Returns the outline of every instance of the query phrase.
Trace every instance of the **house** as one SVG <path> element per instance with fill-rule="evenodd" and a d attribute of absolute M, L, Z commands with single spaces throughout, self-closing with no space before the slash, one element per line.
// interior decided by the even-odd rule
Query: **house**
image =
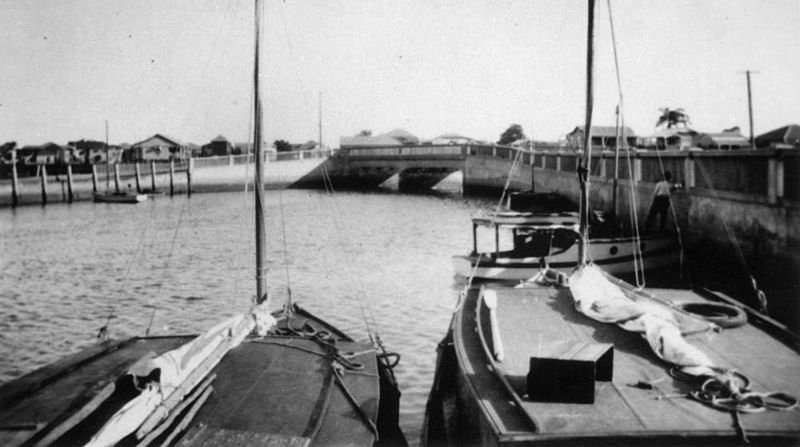
<path fill-rule="evenodd" d="M 140 161 L 152 161 L 183 160 L 188 158 L 189 154 L 187 146 L 175 139 L 167 137 L 162 134 L 156 134 L 151 137 L 132 145 L 135 160 Z"/>
<path fill-rule="evenodd" d="M 617 140 L 617 134 L 625 138 L 626 145 L 619 144 L 619 147 L 635 148 L 637 145 L 637 137 L 632 129 L 627 126 L 621 129 L 614 126 L 591 126 L 591 137 L 592 149 L 607 150 L 613 150 L 618 147 Z M 566 137 L 569 146 L 576 150 L 583 149 L 585 134 L 585 126 L 576 126 Z"/>
<path fill-rule="evenodd" d="M 738 132 L 732 131 L 725 131 L 720 133 L 702 133 L 696 136 L 694 143 L 694 145 L 704 149 L 735 149 L 750 148 L 750 142 Z"/>
<path fill-rule="evenodd" d="M 800 125 L 794 124 L 790 124 L 780 128 L 770 131 L 755 137 L 755 143 L 757 148 L 763 148 L 772 147 L 777 148 L 796 147 L 800 147 Z"/>
<path fill-rule="evenodd" d="M 66 163 L 70 161 L 71 157 L 71 152 L 69 148 L 65 146 L 61 146 L 52 142 L 50 142 L 40 145 L 29 145 L 17 150 L 17 159 L 26 164 L 43 164 L 50 165 L 58 163 Z"/>
<path fill-rule="evenodd" d="M 653 134 L 642 139 L 642 147 L 647 149 L 666 150 L 689 150 L 693 145 L 699 133 L 687 127 L 677 127 L 672 127 L 662 128 L 658 130 Z"/>
<path fill-rule="evenodd" d="M 234 145 L 223 136 L 219 135 L 207 144 L 203 145 L 199 154 L 204 157 L 215 156 L 224 156 L 231 155 L 233 152 Z"/>
<path fill-rule="evenodd" d="M 432 144 L 437 145 L 453 145 L 468 144 L 479 143 L 479 141 L 459 134 L 453 133 L 447 133 L 438 136 L 432 139 Z"/>

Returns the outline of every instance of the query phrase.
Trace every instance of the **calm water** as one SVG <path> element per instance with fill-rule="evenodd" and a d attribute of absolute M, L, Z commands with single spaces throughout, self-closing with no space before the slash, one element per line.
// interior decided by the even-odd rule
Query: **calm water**
<path fill-rule="evenodd" d="M 240 192 L 159 198 L 137 206 L 84 203 L 0 210 L 0 383 L 96 342 L 97 331 L 110 318 L 110 332 L 114 338 L 144 334 L 149 325 L 151 335 L 171 333 L 197 333 L 227 315 L 246 310 L 255 292 L 252 196 Z M 360 340 L 367 338 L 362 306 L 371 326 L 377 329 L 389 348 L 403 356 L 397 371 L 402 393 L 401 424 L 409 439 L 417 442 L 435 366 L 435 347 L 447 328 L 459 287 L 454 278 L 449 256 L 469 250 L 471 243 L 470 216 L 494 204 L 453 195 L 421 196 L 386 193 L 364 194 L 288 190 L 267 192 L 269 264 L 269 288 L 275 308 L 283 303 L 290 285 L 293 299 Z"/>

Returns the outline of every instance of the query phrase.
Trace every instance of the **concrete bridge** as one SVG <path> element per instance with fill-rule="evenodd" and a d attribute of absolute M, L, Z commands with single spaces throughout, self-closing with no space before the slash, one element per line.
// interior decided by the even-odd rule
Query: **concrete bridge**
<path fill-rule="evenodd" d="M 614 152 L 600 151 L 592 157 L 590 202 L 595 210 L 612 210 L 616 188 L 618 216 L 624 221 L 644 222 L 652 201 L 655 183 L 660 180 L 664 171 L 671 171 L 674 181 L 685 186 L 673 196 L 673 207 L 686 249 L 714 262 L 749 281 L 750 274 L 760 278 L 779 278 L 786 291 L 796 297 L 800 289 L 800 149 L 777 150 L 748 150 L 631 151 L 616 157 Z M 501 146 L 454 145 L 450 146 L 418 146 L 342 149 L 294 183 L 294 187 L 324 188 L 326 183 L 336 189 L 373 188 L 398 173 L 400 190 L 411 191 L 429 188 L 454 171 L 463 172 L 463 190 L 466 194 L 481 192 L 498 194 L 507 184 L 510 189 L 560 193 L 578 203 L 579 192 L 576 169 L 580 154 L 568 149 L 562 150 L 556 145 L 540 146 L 531 151 Z"/>
<path fill-rule="evenodd" d="M 375 188 L 396 174 L 399 179 L 399 189 L 403 191 L 420 191 L 429 189 L 457 170 L 463 173 L 463 190 L 468 193 L 484 190 L 492 191 L 503 188 L 511 175 L 510 188 L 518 190 L 528 190 L 532 188 L 531 153 L 508 147 L 483 145 L 428 145 L 424 146 L 402 146 L 340 149 L 323 164 L 296 182 L 293 187 L 324 188 L 327 181 L 337 189 L 366 189 Z"/>

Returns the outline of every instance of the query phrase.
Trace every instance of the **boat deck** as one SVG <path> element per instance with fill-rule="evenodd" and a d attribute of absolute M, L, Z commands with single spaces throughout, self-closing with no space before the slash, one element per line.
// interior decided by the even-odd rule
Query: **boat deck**
<path fill-rule="evenodd" d="M 364 367 L 335 372 L 329 348 L 309 337 L 271 335 L 264 337 L 250 337 L 226 354 L 210 374 L 210 394 L 200 399 L 197 409 L 178 412 L 174 421 L 163 424 L 163 434 L 151 439 L 158 445 L 167 440 L 169 445 L 194 446 L 238 445 L 373 445 L 376 435 L 367 419 L 377 421 L 380 391 L 377 361 L 371 345 L 336 337 L 335 346 L 342 355 L 354 353 L 348 360 Z M 160 354 L 191 340 L 191 336 L 131 338 L 121 342 L 107 342 L 0 386 L 0 445 L 84 445 L 96 431 L 125 401 L 115 397 L 121 386 L 114 383 L 138 360 L 150 353 Z M 339 335 L 338 331 L 312 319 L 317 328 Z M 294 321 L 302 328 L 306 319 L 295 316 Z"/>
<path fill-rule="evenodd" d="M 470 290 L 453 324 L 455 349 L 470 389 L 500 440 L 544 440 L 600 438 L 622 439 L 663 437 L 698 438 L 734 437 L 739 435 L 733 414 L 708 407 L 684 396 L 698 386 L 675 379 L 669 375 L 669 365 L 658 358 L 639 334 L 626 331 L 613 324 L 604 324 L 590 319 L 576 311 L 568 288 L 536 286 L 524 288 L 493 288 L 497 295 L 497 332 L 504 348 L 504 360 L 496 363 L 489 355 L 493 342 L 488 310 L 479 299 L 480 289 Z M 687 337 L 689 341 L 707 354 L 720 367 L 736 369 L 751 379 L 751 390 L 758 392 L 777 391 L 800 397 L 800 354 L 752 325 L 748 324 L 716 334 L 698 334 Z M 531 357 L 547 356 L 548 352 L 571 342 L 613 344 L 613 379 L 609 382 L 595 382 L 594 404 L 534 402 L 527 395 L 526 378 Z M 748 436 L 780 436 L 800 437 L 800 412 L 795 411 L 767 411 L 739 416 Z M 703 301 L 703 297 L 687 291 L 652 290 L 661 299 L 674 302 Z M 630 386 L 639 382 L 652 383 L 652 389 Z"/>

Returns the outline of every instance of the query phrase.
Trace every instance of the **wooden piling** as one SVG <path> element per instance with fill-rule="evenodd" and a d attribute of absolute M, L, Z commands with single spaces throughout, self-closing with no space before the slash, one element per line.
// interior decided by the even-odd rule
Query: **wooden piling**
<path fill-rule="evenodd" d="M 115 188 L 115 192 L 118 193 L 120 192 L 120 180 L 119 167 L 118 163 L 114 163 L 114 174 Z"/>
<path fill-rule="evenodd" d="M 170 196 L 171 198 L 174 194 L 174 160 L 171 159 L 169 163 L 169 170 L 170 190 Z"/>
<path fill-rule="evenodd" d="M 63 179 L 59 179 L 60 187 L 61 185 L 62 198 L 62 202 L 66 202 L 67 200 L 65 184 L 65 182 Z"/>
<path fill-rule="evenodd" d="M 16 159 L 13 160 L 11 169 L 12 171 L 12 207 L 15 207 L 19 205 L 18 198 L 18 175 L 16 163 Z"/>
<path fill-rule="evenodd" d="M 190 197 L 192 193 L 192 179 L 193 163 L 193 159 L 189 157 L 186 174 L 187 178 L 187 195 Z"/>
<path fill-rule="evenodd" d="M 67 179 L 68 199 L 68 203 L 72 203 L 74 199 L 73 188 L 73 176 L 72 171 L 71 164 L 67 164 Z"/>
<path fill-rule="evenodd" d="M 92 178 L 93 192 L 97 192 L 97 180 L 98 182 L 97 176 L 96 165 L 92 164 L 91 168 Z"/>
<path fill-rule="evenodd" d="M 140 167 L 138 162 L 136 162 L 135 165 L 135 179 L 137 195 L 141 193 L 141 188 L 140 171 Z"/>
<path fill-rule="evenodd" d="M 156 193 L 156 185 L 155 178 L 156 176 L 155 161 L 151 161 L 150 167 L 151 177 L 151 193 L 154 194 Z"/>
<path fill-rule="evenodd" d="M 41 187 L 42 201 L 42 205 L 45 205 L 47 202 L 47 175 L 46 166 L 42 165 L 40 166 L 41 170 Z"/>

